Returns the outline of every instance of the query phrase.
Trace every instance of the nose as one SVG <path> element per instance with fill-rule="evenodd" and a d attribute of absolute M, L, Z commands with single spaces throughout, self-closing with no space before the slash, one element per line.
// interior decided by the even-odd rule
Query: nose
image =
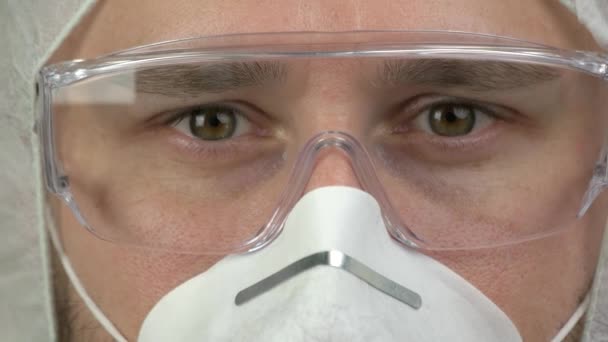
<path fill-rule="evenodd" d="M 317 188 L 327 186 L 345 186 L 361 188 L 360 183 L 354 170 L 349 156 L 339 148 L 335 147 L 328 147 L 319 153 L 309 181 L 306 188 L 305 193 Z"/>

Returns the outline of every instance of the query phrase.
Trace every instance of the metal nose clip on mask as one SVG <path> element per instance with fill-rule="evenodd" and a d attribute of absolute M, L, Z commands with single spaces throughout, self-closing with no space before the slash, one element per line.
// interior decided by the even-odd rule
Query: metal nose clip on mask
<path fill-rule="evenodd" d="M 522 341 L 512 321 L 492 302 L 464 279 L 440 263 L 422 254 L 405 248 L 389 236 L 383 220 L 378 202 L 366 192 L 350 187 L 332 186 L 315 189 L 301 198 L 290 213 L 279 236 L 264 248 L 247 254 L 227 256 L 205 272 L 185 282 L 162 298 L 146 317 L 139 335 L 139 342 L 174 341 L 440 341 L 449 340 L 476 341 Z"/>

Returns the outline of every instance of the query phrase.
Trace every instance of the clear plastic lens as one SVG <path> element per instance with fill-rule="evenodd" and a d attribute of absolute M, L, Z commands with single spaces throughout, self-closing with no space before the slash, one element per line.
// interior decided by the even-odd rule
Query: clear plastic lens
<path fill-rule="evenodd" d="M 392 235 L 407 244 L 424 248 L 472 248 L 503 245 L 549 234 L 571 225 L 584 204 L 585 193 L 597 178 L 593 178 L 606 138 L 607 83 L 590 74 L 549 64 L 498 61 L 490 58 L 430 58 L 303 56 L 290 58 L 211 60 L 133 68 L 91 76 L 70 85 L 53 88 L 48 115 L 52 115 L 53 168 L 70 183 L 63 191 L 93 233 L 109 241 L 189 253 L 225 253 L 259 248 L 278 234 L 286 214 L 305 191 L 332 181 L 310 181 L 321 172 L 315 166 L 340 152 L 351 165 L 350 173 L 361 187 L 379 200 Z"/>

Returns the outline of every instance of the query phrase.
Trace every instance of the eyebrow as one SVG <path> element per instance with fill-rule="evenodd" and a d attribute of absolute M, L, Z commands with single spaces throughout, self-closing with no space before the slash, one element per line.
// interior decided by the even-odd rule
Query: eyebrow
<path fill-rule="evenodd" d="M 448 88 L 453 87 L 465 87 L 474 91 L 509 90 L 546 82 L 560 77 L 559 70 L 547 66 L 494 61 L 474 61 L 439 59 L 418 59 L 404 60 L 387 60 L 378 67 L 378 81 L 392 86 L 399 85 L 419 85 Z M 177 65 L 138 70 L 135 75 L 136 91 L 140 92 L 178 97 L 194 97 L 204 93 L 219 93 L 246 87 L 259 86 L 272 82 L 282 82 L 286 79 L 287 69 L 284 64 L 276 61 L 256 61 L 252 62 L 228 62 L 199 65 Z"/>
<path fill-rule="evenodd" d="M 256 86 L 275 81 L 283 82 L 286 76 L 286 68 L 283 64 L 276 62 L 257 61 L 253 62 L 230 62 L 201 65 L 179 65 L 158 67 L 136 71 L 136 91 L 141 92 L 180 97 L 193 97 L 205 93 L 218 93 L 245 87 Z"/>
<path fill-rule="evenodd" d="M 414 84 L 447 88 L 452 87 L 465 87 L 474 91 L 508 90 L 537 84 L 556 79 L 560 76 L 560 72 L 555 68 L 539 65 L 493 61 L 472 61 L 437 59 L 424 59 L 420 60 L 393 60 L 387 61 L 380 66 L 378 72 L 378 77 L 381 82 L 391 85 L 409 85 Z"/>

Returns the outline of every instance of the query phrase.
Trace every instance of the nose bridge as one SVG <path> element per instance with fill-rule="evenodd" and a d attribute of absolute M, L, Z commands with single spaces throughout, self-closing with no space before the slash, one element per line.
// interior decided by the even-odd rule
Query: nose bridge
<path fill-rule="evenodd" d="M 320 187 L 329 186 L 345 186 L 362 188 L 356 173 L 350 156 L 339 147 L 335 146 L 327 146 L 318 153 L 310 178 L 305 190 L 307 192 Z"/>

